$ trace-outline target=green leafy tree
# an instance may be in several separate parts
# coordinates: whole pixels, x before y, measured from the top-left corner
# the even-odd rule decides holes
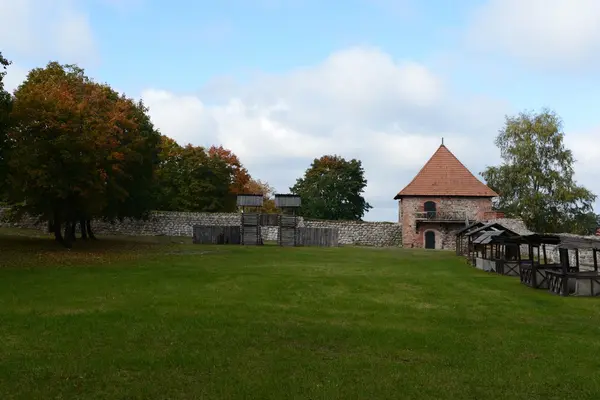
[[[504,127],[500,131],[494,143],[500,148],[503,163],[498,166],[487,167],[482,175],[490,187],[500,194],[496,207],[504,211],[509,216],[522,218],[530,230],[538,232],[562,232],[583,233],[586,223],[581,224],[592,210],[592,205],[596,197],[592,192],[575,182],[573,169],[574,159],[571,151],[564,146],[563,122],[556,113],[548,109],[543,109],[540,113],[524,112],[512,117],[507,116]]]
[[[157,208],[164,211],[217,212],[228,211],[231,207],[232,201],[235,205],[235,197],[230,190],[231,183],[234,179],[235,170],[228,162],[216,154],[210,154],[205,148],[189,145],[181,147],[171,139],[163,137],[160,158],[160,165],[157,175]]]
[[[6,200],[6,181],[8,169],[7,160],[10,142],[9,143],[8,131],[10,119],[9,118],[12,106],[12,95],[6,91],[4,87],[4,78],[6,74],[6,68],[11,64],[8,60],[4,58],[0,51],[0,203]]]
[[[114,184],[108,187],[107,203],[101,214],[103,219],[110,221],[121,220],[125,218],[144,219],[148,217],[150,212],[155,206],[153,191],[155,187],[156,174],[159,163],[159,154],[161,150],[161,135],[152,123],[148,114],[148,109],[142,101],[134,102],[133,100],[122,97],[121,99],[127,107],[127,117],[134,122],[134,130],[128,130],[128,126],[123,126],[123,135],[116,150],[111,153],[110,157],[120,159],[121,169],[110,169],[114,173],[111,180],[109,174],[109,182]],[[113,98],[118,99],[118,95],[113,92]]]
[[[574,218],[573,223],[573,227],[572,231],[584,235],[595,235],[598,228],[600,228],[600,214],[596,214],[593,212],[588,212],[586,213],[581,213]]]
[[[373,207],[362,196],[367,183],[361,161],[354,159],[348,161],[337,155],[326,155],[313,161],[310,167],[306,170],[305,175],[297,180],[294,186],[290,188],[291,192],[300,196],[302,200],[301,215],[310,218],[334,220],[361,220],[365,213]]]

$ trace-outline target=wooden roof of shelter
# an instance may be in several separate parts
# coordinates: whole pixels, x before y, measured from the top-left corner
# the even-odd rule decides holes
[[[470,230],[477,228],[477,227],[485,225],[485,223],[480,221],[479,222],[475,222],[471,224],[470,224],[463,228],[457,231],[456,230],[456,235],[462,235],[466,233]]]
[[[570,249],[593,249],[600,250],[600,240],[591,238],[579,237],[575,237],[559,235],[560,239],[560,243],[556,246],[559,248]]]
[[[484,232],[479,236],[473,240],[474,245],[475,244],[488,244],[492,243],[494,238],[502,235],[506,234],[506,230],[496,230],[492,231],[488,231]]]
[[[471,230],[464,234],[466,236],[472,236],[482,231],[488,230],[491,231],[506,231],[508,234],[517,235],[517,234],[507,229],[500,224],[496,222],[489,222],[491,223],[486,223],[481,226],[475,228],[475,229]]]
[[[264,200],[263,194],[241,194],[237,196],[237,206],[248,207],[262,207]]]
[[[504,242],[508,242],[518,244],[530,244],[534,245],[551,244],[556,245],[560,243],[560,237],[556,235],[545,234],[541,234],[533,233],[535,234],[523,235],[516,235],[502,238],[501,240]]]
[[[301,206],[301,198],[299,195],[291,194],[275,194],[275,203],[276,207],[281,208],[297,208]]]
[[[499,195],[478,179],[442,144],[408,185],[399,192],[393,199],[396,200],[406,196],[444,196],[467,197],[496,197]]]

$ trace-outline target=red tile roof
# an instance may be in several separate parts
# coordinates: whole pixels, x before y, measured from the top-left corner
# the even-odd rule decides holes
[[[496,197],[499,195],[474,176],[446,147],[442,144],[410,183],[393,198],[397,199],[407,196],[450,196],[473,197]]]

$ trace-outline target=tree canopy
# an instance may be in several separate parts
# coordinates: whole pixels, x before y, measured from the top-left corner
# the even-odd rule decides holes
[[[9,201],[20,205],[21,211],[51,222],[57,240],[69,245],[73,235],[70,228],[77,221],[100,217],[111,220],[126,217],[138,217],[147,211],[149,204],[141,200],[153,180],[153,161],[156,157],[159,134],[152,128],[143,105],[118,94],[106,85],[96,83],[86,76],[82,69],[74,65],[62,65],[51,61],[46,67],[33,69],[15,92],[10,131],[12,146],[9,157]],[[65,238],[61,234],[61,226],[65,224]]]
[[[11,64],[8,60],[4,58],[0,51],[0,202],[6,200],[6,181],[8,169],[7,160],[7,154],[9,150],[9,139],[8,135],[9,121],[9,117],[12,106],[12,95],[6,91],[4,85],[4,78],[6,74],[6,68]]]
[[[224,211],[235,207],[235,195],[229,190],[234,177],[235,169],[218,155],[211,154],[203,147],[189,145],[181,147],[169,138],[163,138],[160,165],[157,178],[158,190],[158,199],[157,206],[160,210],[169,211],[186,211],[209,212]]]
[[[266,199],[264,211],[273,211],[273,189],[265,182],[252,178],[235,153],[221,146],[202,147],[190,145],[182,146],[172,139],[160,134],[152,123],[145,105],[113,90],[109,85],[97,83],[76,65],[67,65],[51,62],[44,67],[32,69],[13,95],[4,91],[3,80],[6,68],[10,63],[0,54],[0,202],[7,202],[13,209],[12,215],[17,218],[25,213],[47,222],[58,241],[69,246],[75,238],[75,224],[80,223],[82,238],[94,237],[91,228],[91,219],[113,221],[127,218],[144,219],[151,210],[180,211],[229,212],[236,211],[236,195],[243,193],[262,193]]]
[[[362,195],[367,183],[361,161],[354,159],[348,161],[338,155],[326,155],[314,160],[302,178],[298,178],[294,186],[290,188],[291,192],[301,196],[302,200],[301,215],[310,218],[334,220],[361,220],[364,215],[372,206],[366,201]]]
[[[573,165],[575,161],[571,151],[564,144],[563,122],[555,112],[545,108],[538,113],[530,112],[522,112],[515,116],[507,116],[504,127],[500,130],[495,142],[501,151],[502,165],[487,167],[482,175],[492,189],[499,193],[500,197],[496,206],[510,216],[522,218],[530,230],[538,232],[563,232],[582,233],[590,223],[589,217],[596,196],[586,188],[577,184],[574,178]]]

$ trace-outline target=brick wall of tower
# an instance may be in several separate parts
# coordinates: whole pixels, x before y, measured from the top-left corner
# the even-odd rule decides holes
[[[424,203],[428,201],[432,201],[436,203],[436,210],[441,213],[448,212],[456,212],[465,213],[471,222],[481,220],[485,220],[486,213],[490,212],[492,208],[492,203],[491,198],[468,198],[446,197],[408,197],[402,199],[399,203],[399,222],[402,226],[403,247],[424,247],[424,235],[426,231],[431,230],[436,233],[436,248],[449,249],[454,248],[454,232],[464,226],[464,222],[456,224],[446,223],[420,223],[418,229],[416,226],[416,216],[418,212],[424,211]]]

